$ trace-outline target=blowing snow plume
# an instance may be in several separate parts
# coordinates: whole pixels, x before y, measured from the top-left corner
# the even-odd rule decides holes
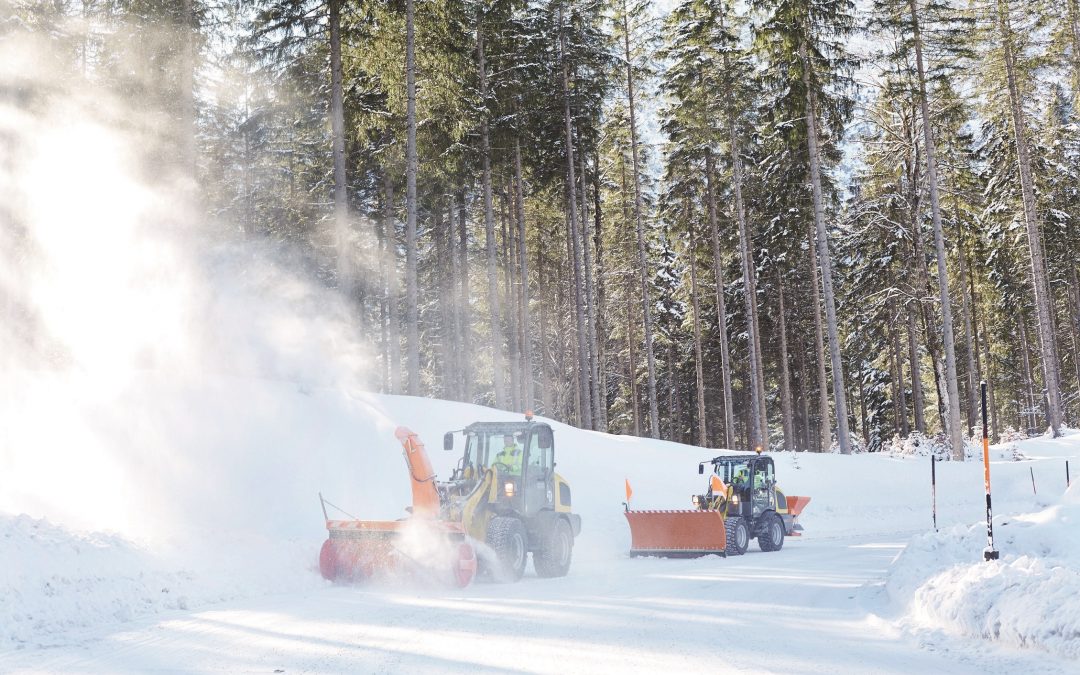
[[[174,161],[175,117],[144,94],[152,70],[127,63],[129,97],[58,60],[54,43],[11,33],[0,42],[0,298],[0,512],[44,517],[69,527],[114,531],[129,537],[176,542],[186,534],[228,530],[269,537],[321,537],[317,492],[321,489],[373,517],[397,516],[408,492],[404,483],[358,479],[364,472],[401,477],[400,455],[393,441],[393,424],[362,391],[368,355],[349,311],[336,292],[311,280],[300,257],[267,243],[234,240],[233,229],[196,218],[198,193]]]

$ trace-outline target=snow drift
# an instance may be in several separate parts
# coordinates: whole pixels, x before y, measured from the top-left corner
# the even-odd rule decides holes
[[[946,633],[992,640],[1019,647],[1037,647],[1066,658],[1080,658],[1080,571],[1080,540],[1076,535],[1080,520],[1080,485],[1073,485],[1058,504],[1036,512],[1014,516],[997,516],[994,520],[995,547],[1002,553],[1000,561],[982,562],[982,552],[986,544],[986,525],[956,526],[941,532],[916,536],[898,557],[890,571],[886,587],[891,598],[905,608],[904,623],[910,628],[942,631]]]

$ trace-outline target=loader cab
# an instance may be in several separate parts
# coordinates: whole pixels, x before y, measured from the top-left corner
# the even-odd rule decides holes
[[[715,458],[712,462],[714,471],[726,484],[732,487],[732,496],[729,512],[753,520],[768,510],[776,510],[775,471],[772,457],[755,455],[736,455]]]
[[[554,469],[554,444],[553,433],[549,425],[532,421],[521,423],[476,423],[463,430],[465,438],[465,451],[452,478],[467,490],[479,483],[490,468],[496,471],[498,501],[501,508],[528,516],[554,507],[555,474]],[[443,445],[452,445],[452,438]]]

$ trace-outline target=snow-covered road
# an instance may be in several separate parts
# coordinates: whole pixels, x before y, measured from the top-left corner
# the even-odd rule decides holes
[[[178,611],[68,638],[60,647],[10,652],[0,656],[0,672],[45,671],[82,672],[212,671],[221,672],[547,672],[762,672],[795,673],[1067,672],[1070,664],[1039,653],[1023,653],[931,635],[912,636],[897,630],[889,620],[880,585],[887,567],[907,537],[791,541],[779,554],[761,554],[754,546],[744,558],[683,560],[625,559],[609,564],[589,562],[577,565],[566,579],[542,580],[529,574],[521,583],[510,585],[476,584],[464,591],[406,587],[326,587],[310,593],[269,596],[190,613]]]

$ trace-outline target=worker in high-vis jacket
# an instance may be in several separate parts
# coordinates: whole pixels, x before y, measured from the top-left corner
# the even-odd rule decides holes
[[[495,462],[503,464],[509,467],[509,473],[514,476],[520,476],[522,471],[522,462],[523,456],[522,449],[516,443],[513,434],[506,434],[504,437],[504,448],[495,456]]]

